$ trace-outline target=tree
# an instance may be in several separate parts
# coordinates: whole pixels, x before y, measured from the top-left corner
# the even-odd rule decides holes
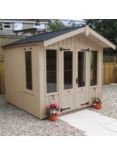
[[[66,28],[66,27],[62,21],[57,19],[58,20],[51,20],[48,25],[48,30],[53,31],[60,30]]]
[[[88,25],[96,31],[105,37],[113,43],[117,45],[117,20],[115,19],[88,19],[90,20],[86,20],[86,24]],[[104,52],[104,54],[110,54],[108,55],[115,54],[115,51],[111,49],[105,49]]]

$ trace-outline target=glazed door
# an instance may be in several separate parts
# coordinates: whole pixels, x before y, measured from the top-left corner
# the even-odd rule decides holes
[[[90,54],[90,101],[92,104],[95,99],[96,98],[100,97],[99,92],[99,76],[98,75],[100,74],[100,70],[99,67],[101,63],[99,62],[101,59],[102,58],[98,59],[99,57],[100,55],[101,57],[101,53],[99,53],[96,51],[91,51]]]
[[[73,58],[74,52],[72,50],[70,51],[64,51],[62,54],[62,61],[63,59],[62,63],[63,61],[62,70],[64,71],[61,71],[63,80],[61,81],[63,82],[62,85],[63,83],[62,88],[62,107],[65,108],[70,108],[70,110],[71,110],[75,108],[74,92],[74,88],[73,84],[74,80],[74,56]],[[69,110],[65,110],[68,111],[69,111]]]
[[[79,107],[87,106],[89,102],[89,77],[88,79],[89,75],[89,64],[88,60],[89,62],[88,56],[89,58],[89,52],[83,51],[78,51],[76,54],[76,108],[81,108]]]

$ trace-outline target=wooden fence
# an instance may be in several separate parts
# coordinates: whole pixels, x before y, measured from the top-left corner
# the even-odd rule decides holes
[[[0,62],[0,94],[4,94],[5,92],[5,86],[4,73],[4,62]]]
[[[116,83],[117,83],[117,62],[113,60],[109,61],[105,61],[104,59],[104,61],[103,65],[104,63],[103,68],[103,84]]]

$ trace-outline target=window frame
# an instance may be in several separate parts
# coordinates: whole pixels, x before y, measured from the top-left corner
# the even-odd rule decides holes
[[[90,84],[91,89],[92,88],[97,87],[99,83],[98,78],[98,71],[99,71],[98,67],[98,63],[99,59],[98,50],[91,50],[90,53],[90,80],[89,78]],[[96,84],[92,85],[91,84],[91,55],[92,51],[93,53],[97,53],[97,75]]]
[[[25,91],[23,92],[29,92],[27,93],[33,94],[33,86],[34,88],[33,83],[34,85],[33,80],[33,59],[32,50],[26,50],[24,51],[24,55],[25,59],[24,57],[25,63]],[[31,78],[32,88],[31,89],[27,88],[27,77],[26,73],[27,75],[26,70],[26,54],[27,52],[31,52]]]
[[[78,82],[77,87],[80,88],[86,87],[87,81],[87,66],[86,68],[87,64],[86,55],[86,51],[84,51],[78,50],[77,53],[77,77],[78,81],[77,79]],[[85,82],[83,86],[80,86],[79,83],[79,58],[78,60],[79,53],[84,53],[84,62],[85,60],[84,66],[85,72],[84,76],[85,78]]]
[[[73,51],[75,50],[71,49],[69,50],[64,50],[63,53],[63,89],[64,91],[73,90],[74,88],[74,76],[73,78],[74,70],[74,55]],[[65,89],[64,76],[64,52],[69,52],[67,53],[71,52],[72,54],[72,87],[70,88]]]
[[[45,50],[45,95],[48,96],[54,95],[58,95],[58,71],[59,73],[58,64],[58,55],[59,57],[58,49],[53,47],[54,48],[51,47],[46,49]],[[47,67],[46,64],[47,66],[47,61],[46,57],[47,51],[52,51],[50,50],[55,50],[56,52],[56,91],[54,92],[47,92]]]

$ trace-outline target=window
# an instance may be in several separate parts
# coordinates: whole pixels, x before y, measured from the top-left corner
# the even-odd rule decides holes
[[[3,29],[11,29],[11,23],[3,23]]]
[[[46,68],[47,78],[46,76],[47,82],[47,93],[50,93],[58,91],[57,90],[57,54],[56,50],[47,50],[46,53]]]
[[[14,30],[22,30],[23,28],[23,23],[18,22],[14,24]]]
[[[72,57],[72,51],[64,51],[64,89],[71,89],[72,87],[72,71],[73,73],[72,64],[73,64],[72,59],[73,55]]]
[[[26,51],[25,54],[25,62],[26,76],[26,88],[30,90],[32,90],[32,55],[31,51]]]
[[[85,83],[86,79],[85,81],[86,77],[86,53],[84,52],[78,52],[78,86],[81,87],[85,86]]]
[[[90,66],[91,70],[91,74],[90,72],[91,76],[90,74],[91,79],[90,82],[91,86],[97,85],[97,51],[92,51],[91,54],[91,68]]]

